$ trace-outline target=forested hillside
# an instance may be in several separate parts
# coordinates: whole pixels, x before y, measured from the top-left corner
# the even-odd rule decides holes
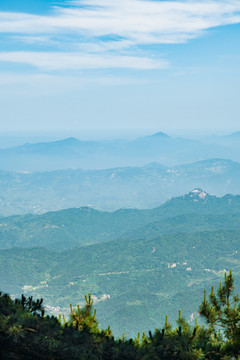
[[[240,352],[240,334],[239,298],[233,290],[233,278],[231,272],[225,275],[225,280],[215,293],[213,286],[208,300],[205,291],[202,303],[199,307],[199,311],[207,326],[200,326],[196,319],[194,326],[190,326],[182,316],[179,309],[177,327],[172,327],[166,315],[165,325],[159,326],[154,331],[140,334],[134,339],[126,339],[124,334],[119,338],[114,338],[110,325],[105,331],[99,329],[95,311],[93,311],[93,303],[90,294],[85,297],[85,303],[82,307],[78,306],[74,308],[70,305],[70,317],[66,320],[64,316],[59,318],[46,316],[43,305],[42,300],[34,301],[32,297],[28,298],[22,296],[20,300],[12,300],[8,295],[0,293],[0,357],[4,359],[29,359],[90,360],[147,360],[158,359],[199,360],[203,359],[214,360],[223,360],[238,359]],[[131,319],[125,321],[126,326]]]
[[[101,327],[107,327],[109,322],[115,334],[120,335],[124,330],[127,336],[135,336],[136,332],[152,330],[164,321],[164,315],[168,312],[170,321],[175,321],[177,309],[181,306],[184,317],[191,322],[195,316],[198,299],[204,288],[217,283],[225,270],[233,269],[238,279],[240,259],[240,213],[240,197],[229,195],[219,198],[210,195],[199,188],[181,197],[172,199],[159,208],[148,210],[120,210],[112,213],[96,211],[90,208],[72,209],[35,216],[31,215],[6,218],[1,219],[1,246],[0,257],[0,288],[15,297],[20,296],[23,292],[26,296],[43,297],[49,313],[57,314],[62,312],[67,315],[69,303],[78,304],[86,293],[91,292],[99,314],[98,319]]]
[[[179,306],[182,308],[183,316],[190,320],[196,315],[196,308],[199,297],[205,287],[210,288],[211,284],[216,284],[225,270],[233,269],[237,276],[239,275],[240,231],[220,231],[214,232],[182,233],[169,234],[150,239],[114,241],[58,253],[39,248],[27,249],[14,248],[0,252],[0,275],[2,289],[17,297],[23,292],[27,295],[44,298],[50,313],[68,312],[68,305],[71,301],[75,307],[85,293],[91,292],[95,300],[101,326],[105,327],[110,323],[116,335],[120,335],[124,329],[128,336],[134,336],[137,330],[144,331],[155,328],[168,311],[171,321],[175,321],[175,314]]]
[[[206,192],[200,189],[196,189],[185,195],[177,198],[173,198],[161,206],[153,209],[140,210],[134,209],[121,209],[114,212],[105,212],[96,210],[89,207],[70,209],[55,212],[51,212],[40,215],[29,215],[0,218],[0,249],[10,248],[15,246],[24,247],[42,246],[52,250],[64,250],[86,245],[120,239],[128,239],[130,240],[144,238],[149,239],[164,234],[179,232],[191,233],[199,231],[232,230],[240,230],[240,196],[227,195],[221,198],[207,194]]]

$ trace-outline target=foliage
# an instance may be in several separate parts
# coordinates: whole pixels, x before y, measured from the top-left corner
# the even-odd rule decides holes
[[[35,298],[44,298],[46,306],[60,307],[60,313],[67,314],[70,301],[76,308],[80,295],[90,292],[97,303],[98,319],[100,326],[106,328],[110,322],[115,335],[120,336],[124,330],[127,337],[135,336],[136,332],[152,330],[164,321],[164,315],[168,312],[171,323],[175,321],[177,310],[181,306],[183,316],[188,320],[193,317],[198,304],[198,300],[205,286],[218,284],[222,272],[231,268],[235,274],[239,274],[240,255],[239,248],[240,231],[239,196],[228,195],[222,198],[208,195],[199,189],[179,198],[174,198],[158,208],[146,210],[122,209],[112,213],[98,211],[90,208],[70,209],[38,216],[28,215],[1,219],[0,234],[2,247],[17,245],[22,247],[0,251],[0,288],[16,297],[20,296],[22,292],[27,296],[31,295]],[[21,248],[28,244],[47,246],[55,251],[40,248]],[[88,244],[90,240],[101,243],[69,250],[80,243]],[[60,314],[53,309],[52,314]]]
[[[26,297],[31,295],[35,298],[43,298],[46,306],[60,307],[59,311],[52,310],[51,314],[68,313],[69,303],[76,307],[82,294],[91,293],[96,305],[100,327],[105,328],[110,324],[115,335],[120,336],[124,330],[126,337],[133,337],[136,333],[155,329],[159,324],[164,322],[165,313],[169,313],[169,320],[175,325],[176,316],[178,308],[182,309],[183,317],[190,321],[190,316],[194,317],[199,304],[199,299],[205,287],[210,288],[211,285],[217,286],[224,270],[232,269],[235,275],[240,278],[240,257],[239,246],[240,232],[219,230],[193,233],[179,233],[160,235],[151,238],[151,233],[144,239],[124,239],[61,252],[54,252],[41,248],[24,249],[16,248],[0,251],[0,288],[18,298],[23,292]]]
[[[18,359],[85,360],[175,360],[225,360],[233,358],[238,359],[240,352],[239,344],[240,324],[239,313],[240,309],[238,296],[233,296],[233,279],[231,271],[225,278],[224,285],[220,287],[216,295],[213,289],[207,302],[205,292],[204,300],[200,307],[201,314],[207,321],[209,327],[199,326],[196,320],[193,328],[181,315],[179,310],[178,327],[173,329],[166,316],[165,326],[161,329],[156,329],[153,334],[150,330],[148,335],[139,333],[136,339],[126,339],[124,333],[122,338],[114,339],[110,327],[105,330],[100,330],[95,317],[97,313],[92,309],[93,303],[90,294],[85,297],[85,306],[76,308],[70,307],[70,316],[68,322],[63,316],[63,321],[59,320],[53,316],[45,316],[42,299],[35,301],[24,296],[19,300],[12,300],[8,295],[0,293],[0,358],[7,359]],[[218,331],[218,326],[224,330]]]
[[[209,302],[206,298],[206,290],[204,293],[204,298],[203,302],[200,306],[200,314],[206,319],[209,326],[209,333],[215,338],[215,342],[225,351],[237,359],[240,354],[240,300],[238,294],[234,295],[233,290],[234,290],[232,273],[230,270],[229,274],[225,273],[224,285],[220,284],[216,294],[213,287],[209,297]]]
[[[70,319],[69,323],[76,329],[78,330],[82,330],[85,328],[91,329],[92,332],[98,332],[98,323],[96,320],[96,309],[95,309],[93,314],[92,315],[93,310],[92,305],[93,307],[93,302],[91,298],[91,294],[89,292],[88,296],[85,296],[85,306],[81,309],[79,305],[78,304],[76,309],[72,307],[72,303],[70,306]]]

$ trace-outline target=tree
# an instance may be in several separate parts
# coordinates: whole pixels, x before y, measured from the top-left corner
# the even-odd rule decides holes
[[[234,295],[234,287],[233,285],[234,281],[231,270],[228,275],[226,272],[223,287],[221,283],[217,292],[215,294],[213,286],[208,301],[206,297],[206,289],[204,292],[204,299],[199,309],[200,315],[204,317],[209,325],[209,333],[211,334],[212,342],[219,347],[221,351],[228,355],[237,359],[240,354],[240,302],[238,294]]]
[[[96,308],[93,312],[93,302],[91,298],[91,294],[89,293],[87,297],[85,294],[85,305],[82,309],[78,304],[77,308],[73,308],[71,304],[70,307],[70,319],[69,324],[73,326],[75,328],[79,330],[84,330],[82,329],[86,328],[92,331],[90,332],[98,333],[99,331],[98,327],[98,323],[96,319]]]

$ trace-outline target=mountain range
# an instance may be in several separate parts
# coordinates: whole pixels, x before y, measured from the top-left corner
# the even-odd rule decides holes
[[[22,293],[44,298],[47,313],[67,313],[70,301],[75,306],[83,300],[85,294],[91,291],[101,326],[105,328],[110,324],[115,334],[120,337],[123,328],[128,336],[136,337],[136,331],[144,331],[162,326],[167,312],[171,321],[176,320],[179,306],[184,317],[191,322],[197,314],[197,307],[204,289],[218,283],[224,272],[232,269],[236,277],[240,276],[240,181],[240,133],[202,138],[201,141],[171,137],[161,132],[133,140],[104,141],[83,141],[73,138],[56,141],[28,144],[0,150],[0,289],[10,293],[13,299]]]
[[[157,163],[153,163],[140,167],[117,168],[102,170],[63,170],[46,172],[26,173],[0,171],[0,216],[34,213],[38,214],[50,211],[87,206],[106,211],[112,211],[121,208],[153,208],[162,204],[172,197],[181,195],[196,187],[204,188],[207,192],[220,196],[229,193],[240,194],[240,164],[231,160],[217,159],[211,159],[195,163],[176,166],[165,166]]]
[[[183,138],[173,138],[162,132],[132,140],[92,141],[82,141],[75,138],[69,138],[57,141],[37,143],[33,144],[29,143],[19,146],[8,148],[0,149],[0,169],[10,171],[49,171],[63,169],[74,169],[81,168],[87,170],[105,169],[115,167],[138,166],[142,166],[148,163],[157,162],[167,166],[171,166],[205,160],[211,158],[220,158],[229,159],[235,161],[240,161],[240,157],[239,153],[236,149],[239,137],[238,133],[232,134],[229,139],[209,138],[205,141],[194,140]]]
[[[5,217],[0,219],[0,249],[9,248],[17,246],[29,247],[42,246],[52,250],[64,250],[72,248],[96,243],[109,241],[120,238],[141,239],[161,235],[166,233],[181,232],[191,232],[211,230],[230,229],[240,229],[240,196],[227,195],[221,198],[207,194],[206,192],[200,189],[196,189],[181,197],[171,199],[161,206],[153,209],[140,210],[134,209],[123,209],[112,212],[104,212],[87,207],[63,210],[56,212],[50,212],[40,215],[29,215]]]

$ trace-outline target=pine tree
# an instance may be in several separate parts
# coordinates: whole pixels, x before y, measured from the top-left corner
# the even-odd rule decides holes
[[[200,315],[204,317],[209,325],[209,332],[212,338],[212,342],[227,354],[237,359],[240,354],[240,302],[238,294],[234,296],[234,288],[233,283],[234,281],[231,270],[228,275],[226,272],[223,286],[220,282],[218,291],[215,294],[213,286],[208,301],[206,297],[206,289],[204,292],[204,299],[199,309]]]
[[[82,330],[86,328],[90,330],[90,331],[94,333],[98,333],[99,331],[98,327],[98,323],[96,319],[96,310],[97,309],[93,310],[93,302],[91,298],[91,294],[89,292],[88,296],[85,296],[85,305],[82,309],[78,304],[77,308],[73,308],[71,303],[70,308],[70,319],[69,324],[73,326],[75,328],[79,330]]]

